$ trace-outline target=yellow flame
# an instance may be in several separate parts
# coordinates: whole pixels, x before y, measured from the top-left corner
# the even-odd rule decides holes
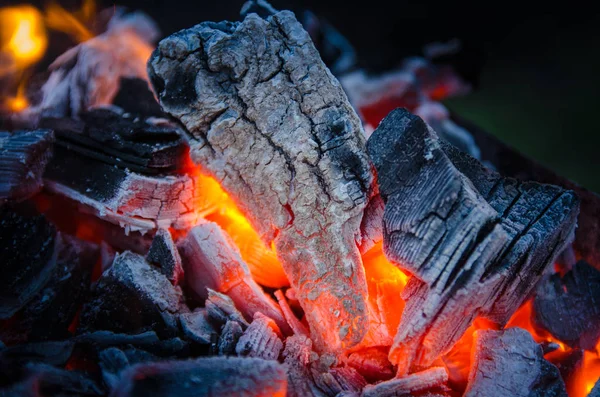
[[[4,56],[9,58],[15,70],[23,69],[39,61],[44,54],[47,46],[47,37],[41,13],[33,7],[29,6],[19,6],[17,7],[8,7],[0,10],[0,47]]]
[[[79,11],[69,12],[57,3],[53,2],[47,6],[45,14],[45,20],[48,27],[54,30],[60,31],[68,35],[78,42],[84,42],[94,37],[94,34],[90,31],[86,25],[90,23],[96,11],[96,6],[94,0],[84,0]]]

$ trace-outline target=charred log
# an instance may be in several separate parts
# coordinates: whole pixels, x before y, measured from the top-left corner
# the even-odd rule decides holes
[[[186,238],[181,241],[179,245],[188,284],[201,300],[206,298],[210,289],[226,294],[235,302],[235,306],[242,312],[246,320],[251,320],[256,312],[260,312],[274,320],[284,333],[289,334],[291,330],[275,302],[264,294],[260,286],[254,281],[246,264],[242,259],[238,250],[230,239],[217,224],[204,221],[190,230]]]
[[[240,23],[203,23],[163,40],[149,62],[150,77],[163,109],[181,121],[190,134],[192,159],[218,180],[237,202],[267,244],[274,242],[279,257],[304,309],[318,349],[334,350],[354,345],[361,341],[367,329],[366,286],[356,242],[359,238],[361,218],[372,189],[373,177],[359,120],[338,83],[323,64],[308,35],[290,12],[283,11],[264,19],[252,13]]]
[[[380,193],[385,202],[384,223],[384,250],[388,259],[415,275],[402,293],[407,303],[390,354],[391,361],[399,364],[399,371],[406,374],[411,365],[428,366],[442,353],[447,351],[461,336],[477,315],[483,315],[502,325],[527,297],[535,284],[572,237],[579,204],[574,194],[557,187],[505,179],[481,166],[476,160],[441,142],[433,131],[421,119],[399,108],[388,115],[369,139],[368,149],[378,171]]]
[[[168,361],[160,363],[142,364],[133,367],[125,372],[121,381],[113,393],[112,397],[128,397],[153,395],[159,397],[182,395],[193,397],[224,395],[262,396],[266,395],[283,396],[286,392],[286,376],[285,371],[281,365],[273,361],[268,361],[254,358],[222,357],[213,357],[182,361]],[[155,385],[160,383],[163,387],[157,389]]]
[[[92,291],[91,299],[87,302],[82,310],[79,331],[86,332],[101,330],[108,330],[116,332],[133,334],[153,330],[162,337],[172,337],[178,333],[177,315],[181,308],[182,294],[179,288],[173,286],[165,276],[146,262],[143,257],[129,252],[125,252],[117,256],[111,268],[104,273]]]
[[[37,130],[35,131],[21,131],[13,133],[0,132],[0,203],[6,200],[21,201],[30,197],[39,191],[43,185],[42,176],[46,166],[52,156],[54,136],[50,130]]]
[[[468,397],[483,396],[487,397],[504,396],[510,395],[515,397],[536,395],[541,396],[567,396],[565,385],[556,367],[544,359],[541,347],[537,344],[526,330],[518,328],[511,328],[503,331],[483,330],[478,331],[475,340],[475,359],[469,375],[469,382],[464,396]]]
[[[594,351],[600,337],[600,271],[583,261],[579,261],[574,267],[561,278],[558,273],[551,276],[538,286],[533,303],[533,321],[536,326],[549,332],[556,338],[572,347],[580,347],[586,350]]]

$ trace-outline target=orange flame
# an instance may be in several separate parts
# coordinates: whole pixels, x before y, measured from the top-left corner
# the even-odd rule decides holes
[[[94,0],[84,0],[80,9],[73,12],[68,11],[58,4],[54,2],[50,3],[46,9],[45,16],[45,22],[49,28],[65,33],[80,43],[88,40],[94,37],[94,35],[87,26],[91,24],[92,20],[96,13],[96,4]]]

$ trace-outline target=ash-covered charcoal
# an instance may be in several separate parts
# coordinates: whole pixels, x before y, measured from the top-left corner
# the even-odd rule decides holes
[[[87,374],[80,371],[60,369],[55,367],[43,364],[29,364],[23,371],[22,376],[22,380],[10,386],[0,389],[0,395],[10,397],[67,396],[102,396],[106,395],[106,390]]]
[[[519,328],[512,328],[505,330],[498,331],[490,330],[479,330],[476,335],[474,345],[474,359],[469,376],[469,381],[465,393],[465,397],[504,397],[508,395],[517,397],[524,396],[567,396],[565,385],[556,367],[545,359],[541,348],[526,330]]]
[[[281,339],[281,331],[275,322],[258,311],[254,316],[252,323],[247,328],[239,339],[235,349],[236,353],[241,356],[245,356],[261,358],[267,360],[277,360],[283,348],[283,343]]]
[[[240,338],[244,332],[240,324],[236,321],[228,320],[223,327],[219,336],[218,345],[218,354],[223,355],[234,355],[236,352],[236,347]]]
[[[58,235],[56,244],[57,256],[56,263],[51,276],[45,285],[11,321],[9,325],[0,330],[0,337],[3,341],[11,344],[28,341],[56,339],[62,339],[70,335],[68,329],[89,290],[92,271],[98,259],[98,248],[95,244],[84,242],[69,236]]]
[[[227,295],[208,289],[208,297],[205,303],[208,319],[218,326],[222,326],[229,320],[239,322],[243,329],[247,328],[249,324],[241,313],[236,307],[231,298]]]
[[[251,320],[256,312],[260,312],[273,319],[285,334],[290,334],[291,330],[277,304],[262,291],[261,287],[253,280],[248,267],[241,257],[238,249],[228,236],[216,223],[202,221],[198,225],[191,229],[186,237],[180,241],[178,245],[183,261],[184,270],[186,275],[185,279],[189,286],[201,300],[206,299],[209,288],[224,294],[232,300],[247,320]]]
[[[123,9],[115,8],[105,32],[70,49],[56,59],[49,67],[50,75],[41,89],[41,101],[23,112],[22,117],[34,123],[41,117],[67,117],[78,118],[81,112],[97,106],[110,104],[118,91],[121,77],[147,79],[146,63],[153,49],[153,43],[160,35],[155,23],[146,15],[140,12],[126,14]]]
[[[150,88],[147,80],[137,77],[121,77],[119,81],[117,93],[112,100],[112,104],[124,110],[125,112],[145,118],[150,117],[158,117],[162,118],[166,116],[160,107],[153,94]]]
[[[5,205],[0,208],[0,261],[1,276],[0,281],[0,319],[4,320],[9,318],[23,308],[30,300],[34,298],[50,279],[56,268],[57,251],[55,247],[56,243],[56,230],[43,216],[38,214],[27,206],[22,205],[15,207]]]
[[[106,386],[111,390],[113,390],[119,382],[121,373],[131,365],[127,356],[123,351],[115,347],[111,347],[102,351],[98,354],[98,364],[102,373],[102,378]]]
[[[21,201],[30,197],[42,189],[43,184],[42,176],[46,166],[52,156],[53,151],[54,135],[51,130],[36,130],[32,131],[17,131],[12,133],[0,131],[0,205],[4,200]]]
[[[287,383],[285,369],[279,363],[255,358],[225,357],[210,357],[184,361],[168,361],[159,363],[141,364],[135,366],[125,372],[120,383],[115,387],[112,397],[139,397],[152,395],[158,397],[184,396],[194,397],[236,395],[251,397],[256,396],[286,396]]]
[[[578,211],[578,201],[573,193],[554,186],[519,182],[506,178],[486,169],[476,160],[437,138],[434,132],[419,118],[402,109],[397,109],[387,117],[369,139],[368,148],[378,172],[380,192],[385,202],[384,225],[384,250],[388,259],[415,274],[403,292],[406,304],[390,355],[392,362],[398,364],[400,373],[406,373],[412,365],[428,366],[457,341],[478,314],[503,325],[527,297],[542,275],[572,238]]]
[[[388,380],[394,377],[394,370],[392,365],[388,359],[388,353],[387,349],[380,347],[370,347],[350,354],[348,358],[348,365],[354,368],[369,382],[375,382],[384,380]]]
[[[312,341],[308,337],[300,335],[295,335],[285,339],[285,347],[282,355],[285,369],[287,373],[288,392],[287,396],[292,397],[299,397],[310,396],[323,397],[327,395],[316,386],[312,376],[311,365],[315,358],[316,354],[312,350]]]
[[[434,389],[444,385],[448,380],[447,372],[444,368],[434,367],[426,370],[390,380],[381,382],[374,385],[367,385],[364,389],[360,397],[406,397],[416,395],[420,395],[419,393]]]
[[[242,23],[203,23],[177,33],[161,42],[149,62],[150,78],[163,109],[181,121],[189,133],[192,159],[218,180],[247,216],[267,245],[274,243],[279,258],[305,312],[316,345],[321,350],[338,350],[355,345],[362,340],[368,328],[366,301],[367,290],[364,273],[356,243],[360,236],[360,225],[366,203],[372,193],[374,176],[364,145],[364,137],[360,121],[339,84],[323,63],[308,34],[290,12],[282,11],[263,19],[256,14],[248,14]]]
[[[293,334],[298,335],[309,336],[309,332],[305,325],[301,322],[295,314],[290,306],[286,297],[281,290],[276,290],[274,294],[278,302],[283,315],[293,332]]]
[[[89,332],[99,330],[108,330],[119,333],[135,334],[150,330],[154,330],[162,338],[172,337],[178,334],[177,314],[182,308],[182,293],[179,287],[173,286],[165,276],[157,269],[148,264],[142,256],[129,252],[125,252],[116,256],[113,266],[104,273],[92,290],[91,297],[82,309],[79,332]]]
[[[159,229],[155,235],[151,246],[146,256],[146,260],[150,263],[159,267],[164,275],[171,281],[173,285],[177,285],[184,275],[180,255],[171,234],[168,229]]]
[[[594,351],[600,338],[600,271],[591,266],[584,261],[579,261],[574,267],[561,278],[558,273],[551,276],[538,285],[533,303],[532,319],[535,326],[547,331],[556,338],[572,347],[580,347],[586,350]]]
[[[332,368],[325,372],[319,373],[313,366],[313,378],[317,387],[324,391],[327,396],[337,396],[341,393],[360,393],[367,384],[364,378],[353,367],[340,367]]]
[[[208,314],[206,309],[197,309],[193,312],[180,314],[179,320],[184,337],[188,340],[200,345],[211,345],[211,336],[217,333],[215,329],[208,320]]]

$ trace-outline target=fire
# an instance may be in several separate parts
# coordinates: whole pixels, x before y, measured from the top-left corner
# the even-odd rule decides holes
[[[72,13],[66,10],[58,4],[54,2],[50,3],[47,8],[45,14],[45,20],[48,27],[55,30],[60,31],[67,34],[79,43],[86,41],[94,37],[94,35],[88,28],[96,14],[96,5],[94,0],[84,0],[80,9]]]
[[[0,45],[2,53],[10,58],[10,62],[14,68],[23,69],[39,61],[44,54],[47,46],[47,37],[42,15],[38,10],[30,6],[19,6],[0,9]]]

